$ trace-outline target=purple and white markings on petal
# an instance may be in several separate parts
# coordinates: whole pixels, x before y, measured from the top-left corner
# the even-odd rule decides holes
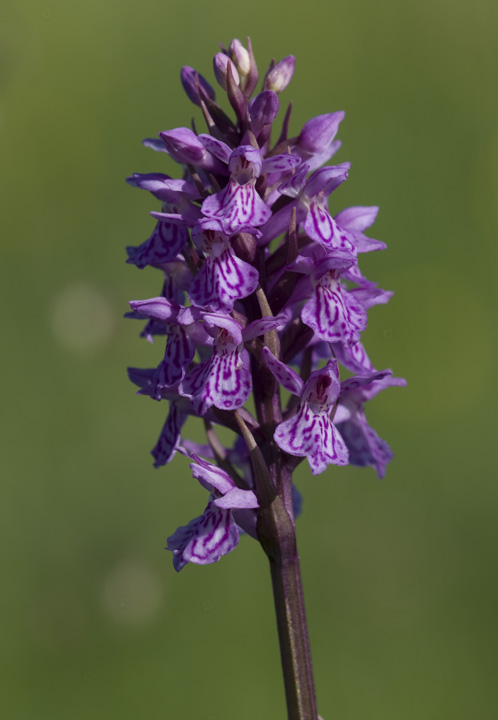
[[[168,464],[173,458],[176,452],[180,439],[181,429],[187,417],[185,413],[181,411],[176,403],[171,402],[168,415],[157,442],[151,453],[155,459],[154,466],[156,468]]]
[[[346,349],[341,343],[333,343],[333,351],[337,360],[350,371],[354,373],[363,374],[376,371],[366,352],[365,348],[361,342],[357,342]]]
[[[255,190],[255,184],[262,171],[262,161],[260,151],[248,145],[243,145],[234,150],[230,155],[229,162],[230,179],[228,185],[221,191],[206,198],[202,205],[202,213],[207,217],[217,219],[221,222],[225,233],[230,236],[237,233],[245,226],[257,227],[268,221],[271,216],[271,211]]]
[[[187,329],[181,325],[169,324],[167,329],[168,335],[164,357],[157,369],[153,380],[154,390],[156,401],[161,399],[163,390],[179,383],[183,378],[187,369],[195,354],[196,348],[194,341],[189,337]]]
[[[164,357],[154,375],[148,394],[159,401],[163,396],[163,391],[177,384],[183,379],[186,370],[195,355],[196,348],[200,345],[212,345],[212,339],[208,334],[202,323],[199,322],[200,312],[195,308],[185,308],[173,303],[164,297],[157,297],[147,300],[130,302],[132,309],[156,321],[165,323],[168,336]]]
[[[214,336],[214,346],[212,356],[195,367],[182,381],[179,386],[180,395],[190,398],[195,411],[203,416],[212,405],[220,409],[231,410],[239,408],[245,403],[252,390],[252,379],[249,356],[243,345],[240,325],[229,316],[224,317],[211,315],[212,326],[211,331]],[[205,314],[203,318],[207,327],[209,317]]]
[[[366,328],[367,320],[367,314],[362,304],[341,287],[339,276],[341,270],[332,270],[326,272],[322,275],[317,271],[319,278],[314,277],[312,295],[301,311],[301,317],[303,322],[314,330],[316,338],[332,343],[341,342],[346,348],[360,341],[360,332]]]
[[[222,310],[231,311],[236,300],[244,298],[254,292],[258,284],[259,276],[258,271],[248,263],[238,258],[232,250],[228,236],[221,231],[221,224],[217,221],[204,221],[193,229],[192,238],[197,247],[205,253],[205,260],[200,270],[192,281],[189,292],[190,299],[194,305],[212,310]]]
[[[147,190],[163,202],[162,213],[152,213],[159,221],[149,239],[137,247],[127,247],[128,257],[128,262],[142,268],[148,265],[159,266],[174,259],[181,251],[188,240],[188,234],[187,227],[195,222],[200,215],[200,209],[191,202],[200,198],[196,187],[184,180],[172,179],[168,176],[161,173],[154,173],[142,174],[136,173],[126,180],[132,186]]]
[[[343,163],[342,165],[326,167],[314,172],[307,181],[300,195],[300,203],[308,210],[303,227],[309,238],[323,246],[329,251],[340,251],[355,256],[355,248],[348,235],[347,231],[339,227],[328,211],[328,195],[347,179],[350,163]]]
[[[144,243],[136,247],[130,246],[126,248],[128,255],[127,263],[134,264],[141,269],[147,266],[160,266],[173,260],[184,247],[188,240],[188,232],[186,228],[176,223],[158,221],[152,234]]]
[[[211,497],[203,514],[190,522],[187,526],[181,527],[168,539],[167,549],[173,552],[175,569],[179,571],[189,562],[196,564],[209,564],[217,561],[237,547],[239,539],[239,531],[231,511],[252,510],[260,506],[253,491],[238,488],[228,474],[216,466],[197,456],[187,452],[186,454],[194,458],[195,462],[190,465],[194,476],[206,490],[211,491]]]
[[[269,368],[279,382],[292,392],[300,397],[301,401],[297,414],[277,426],[274,436],[275,441],[280,448],[291,455],[307,458],[313,474],[321,474],[329,464],[342,465],[348,464],[348,451],[340,434],[330,419],[330,413],[339,396],[340,386],[337,375],[337,363],[331,359],[324,368],[312,373],[304,385],[297,374],[274,357],[268,349],[264,348],[263,352]]]
[[[282,313],[281,315],[265,317],[252,321],[246,325],[242,331],[242,338],[244,342],[263,335],[273,330],[280,330],[288,323],[289,319],[287,314]]]
[[[263,350],[263,352],[267,366],[279,383],[287,390],[297,396],[301,396],[304,386],[304,382],[294,370],[283,363],[276,358],[266,346]]]
[[[172,536],[168,538],[167,547],[173,554],[173,562],[175,570],[179,571],[189,562],[201,565],[217,562],[223,557],[235,549],[239,541],[239,530],[232,518],[229,510],[221,509],[215,506],[211,499],[202,515],[189,522],[187,526],[179,527]]]
[[[394,456],[387,442],[380,438],[368,423],[364,413],[359,410],[353,418],[339,425],[340,431],[349,450],[350,464],[357,466],[372,466],[381,480],[385,475],[387,464],[392,460]]]

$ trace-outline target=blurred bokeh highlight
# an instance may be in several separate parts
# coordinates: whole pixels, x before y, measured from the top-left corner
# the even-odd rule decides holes
[[[317,478],[302,464],[295,479],[305,501],[298,529],[320,711],[325,720],[470,720],[495,720],[498,706],[498,631],[496,418],[498,169],[498,6],[494,0],[394,2],[287,2],[213,3],[47,0],[6,0],[0,11],[0,80],[2,352],[0,674],[2,715],[10,720],[119,719],[284,720],[285,707],[268,569],[259,546],[245,537],[236,551],[213,567],[188,567],[178,576],[163,545],[174,529],[201,512],[206,498],[181,457],[155,471],[150,454],[166,415],[166,406],[136,395],[126,376],[126,365],[149,367],[158,364],[163,346],[139,339],[140,323],[122,320],[128,300],[154,296],[159,290],[158,274],[125,264],[125,246],[143,242],[153,226],[154,199],[123,182],[131,172],[175,171],[167,158],[141,146],[142,138],[203,118],[183,94],[179,79],[181,65],[193,65],[214,85],[211,62],[219,43],[250,35],[262,74],[271,58],[296,55],[296,73],[281,102],[294,99],[293,134],[313,115],[345,109],[338,162],[353,162],[348,182],[330,199],[334,212],[354,203],[382,207],[372,235],[388,243],[388,250],[363,259],[362,269],[395,295],[390,304],[372,310],[365,341],[374,364],[408,378],[408,388],[387,390],[372,402],[368,418],[397,454],[381,483],[371,468],[332,468]]]

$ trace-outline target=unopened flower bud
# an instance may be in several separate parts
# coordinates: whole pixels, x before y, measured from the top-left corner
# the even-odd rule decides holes
[[[289,55],[278,62],[267,74],[265,82],[265,90],[271,90],[277,93],[282,92],[287,87],[291,80],[294,72],[295,64],[295,56]]]
[[[181,81],[186,94],[193,103],[200,106],[201,102],[200,101],[208,98],[215,101],[215,91],[202,75],[198,74],[192,67],[184,66],[181,71]]]
[[[251,67],[250,57],[248,52],[238,39],[234,39],[229,46],[230,57],[234,63],[238,71],[241,76],[246,76],[249,74]]]
[[[257,135],[263,126],[273,123],[279,109],[279,102],[276,93],[269,90],[265,90],[255,97],[251,103],[249,108],[249,112],[252,125],[253,131]]]
[[[213,62],[214,73],[217,81],[225,91],[227,88],[227,76],[228,66],[230,63],[232,73],[237,85],[241,84],[238,72],[235,66],[228,56],[221,52],[214,55]]]

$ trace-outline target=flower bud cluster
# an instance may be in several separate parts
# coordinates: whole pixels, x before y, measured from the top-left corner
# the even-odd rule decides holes
[[[141,393],[168,405],[166,421],[153,452],[156,468],[168,464],[177,451],[190,459],[193,475],[210,494],[204,513],[176,531],[167,541],[178,571],[187,563],[213,563],[236,547],[240,530],[258,538],[258,514],[271,495],[279,494],[292,522],[301,504],[292,482],[292,472],[305,457],[313,474],[321,474],[331,465],[371,465],[381,478],[393,453],[366,420],[365,406],[372,397],[389,386],[406,384],[389,370],[376,370],[361,341],[369,308],[388,301],[392,295],[362,275],[359,265],[360,254],[385,249],[385,244],[364,234],[376,218],[378,207],[354,206],[335,213],[329,209],[329,196],[348,178],[350,163],[329,164],[341,143],[335,138],[345,113],[335,112],[309,119],[296,137],[289,136],[290,104],[278,132],[274,127],[280,104],[278,94],[288,87],[296,64],[292,55],[270,65],[257,94],[258,72],[250,41],[246,47],[237,39],[213,57],[214,75],[235,113],[234,120],[223,111],[209,82],[191,67],[183,67],[180,80],[190,100],[201,109],[208,132],[182,127],[158,133],[160,139],[147,139],[143,144],[170,155],[180,166],[180,180],[161,173],[133,174],[127,182],[152,194],[162,205],[151,213],[157,222],[151,236],[138,247],[127,247],[128,262],[142,268],[149,266],[159,270],[158,296],[132,302],[129,316],[147,321],[141,335],[152,343],[158,335],[166,350],[156,369],[129,368],[129,375]],[[189,415],[203,418],[208,442],[202,446],[183,436],[183,426]],[[234,431],[234,447],[223,447],[216,432],[217,425]],[[246,442],[248,437],[258,450],[258,463]],[[341,381],[341,368],[349,377]]]

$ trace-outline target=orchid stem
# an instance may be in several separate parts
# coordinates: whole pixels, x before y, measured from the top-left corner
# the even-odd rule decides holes
[[[263,546],[269,558],[276,614],[281,657],[288,713],[288,720],[318,720],[317,706],[303,591],[294,525],[280,498],[277,494],[270,506],[260,511],[258,530]]]

